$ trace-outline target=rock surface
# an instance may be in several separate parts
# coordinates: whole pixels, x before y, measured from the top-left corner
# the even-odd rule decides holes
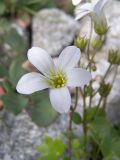
[[[41,11],[34,17],[33,22],[33,46],[37,46],[45,49],[50,55],[54,56],[58,55],[63,48],[71,44],[76,33],[77,32],[78,32],[80,27],[79,23],[74,20],[75,19],[65,13],[57,9],[45,9]]]
[[[38,145],[40,145],[42,142],[44,136],[47,135],[53,137],[59,136],[64,129],[66,128],[67,124],[67,116],[65,115],[61,115],[57,120],[57,121],[47,128],[44,128],[36,126],[31,120],[27,113],[24,111],[16,117],[12,114],[5,111],[1,111],[3,112],[0,112],[0,160],[36,160],[36,159],[39,155],[36,149]]]

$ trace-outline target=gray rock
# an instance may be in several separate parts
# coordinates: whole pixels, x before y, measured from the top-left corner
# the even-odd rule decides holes
[[[57,120],[57,121],[50,126],[46,128],[39,127],[32,122],[28,114],[24,111],[16,117],[12,114],[5,111],[1,111],[3,112],[0,112],[0,154],[0,160],[35,160],[39,155],[39,154],[36,149],[38,145],[40,145],[43,141],[43,137],[46,135],[53,137],[59,136],[64,129],[66,128],[67,124],[67,119],[66,115],[61,115]]]
[[[108,116],[112,123],[119,126],[120,128],[120,68],[119,68],[117,76],[115,82],[111,91],[111,93],[108,98],[107,106],[107,110]],[[108,78],[110,78],[113,76],[111,75],[112,76]]]
[[[45,49],[50,55],[55,56],[59,54],[62,49],[66,46],[70,45],[73,41],[74,35],[75,37],[76,32],[78,32],[80,27],[79,23],[74,20],[75,19],[71,17],[62,11],[61,11],[57,9],[45,9],[41,11],[34,17],[33,22],[33,46],[37,46]]]

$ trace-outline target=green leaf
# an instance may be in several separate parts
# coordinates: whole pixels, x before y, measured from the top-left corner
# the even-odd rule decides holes
[[[5,67],[5,65],[4,67],[1,63],[0,66],[0,77],[4,77],[7,76],[7,69]]]
[[[65,157],[64,160],[69,160],[69,157]]]
[[[4,33],[4,34],[10,31],[11,28],[10,23],[7,19],[3,18],[1,18],[0,21],[0,33]]]
[[[17,115],[18,114],[26,107],[28,103],[28,99],[20,95],[16,94],[8,94],[4,96],[3,95],[2,99],[4,103],[5,108],[13,113]]]
[[[7,34],[5,38],[5,42],[9,44],[17,53],[24,53],[25,50],[27,45],[26,42],[22,36],[20,36],[16,30],[12,28],[8,34]]]
[[[51,105],[49,98],[48,92],[44,91],[40,92],[38,92],[34,94],[31,96],[33,103],[32,109],[30,110],[30,114],[32,118],[32,119],[37,125],[46,127],[47,126],[51,124],[56,118],[58,114],[53,108]]]
[[[58,160],[58,157],[54,155],[50,154],[52,155],[46,155],[39,158],[38,160]]]
[[[0,2],[0,15],[4,14],[6,10],[6,7],[4,2]]]
[[[9,76],[10,80],[15,87],[17,83],[21,76],[25,74],[26,72],[22,67],[21,59],[19,57],[14,60],[13,61],[10,66],[9,71]]]
[[[50,160],[52,159],[57,160],[62,156],[63,156],[63,155],[65,151],[65,145],[61,139],[60,137],[55,138],[57,139],[53,139],[50,137],[46,136],[44,139],[44,143],[38,147],[38,150],[41,154],[41,158],[39,159],[43,159],[46,158],[48,160],[50,158],[51,158]]]
[[[73,115],[72,121],[76,124],[81,124],[82,120],[80,114],[76,112],[74,112]]]
[[[104,157],[109,157],[114,155],[118,157],[120,157],[120,137],[117,131],[118,130],[115,130],[109,121],[104,117],[97,116],[93,122],[92,122],[90,127],[92,132],[91,133],[92,137],[95,141],[99,147]]]
[[[120,160],[120,157],[119,157],[115,155],[111,155],[106,157],[102,160]]]
[[[4,88],[8,94],[9,93],[16,91],[15,90],[15,89],[12,84],[11,82],[10,84],[10,82],[6,80],[7,81],[4,81],[1,83]]]
[[[95,117],[99,115],[104,115],[103,111],[102,110],[102,109],[97,106],[94,107],[90,108],[88,108],[86,109],[85,118],[85,120],[89,122],[90,121],[94,120]]]
[[[76,149],[80,149],[80,140],[76,138],[77,139],[73,139],[72,142],[72,148],[78,150]]]

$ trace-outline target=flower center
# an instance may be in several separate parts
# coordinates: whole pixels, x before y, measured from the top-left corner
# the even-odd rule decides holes
[[[60,88],[65,86],[67,82],[67,79],[65,74],[63,73],[56,73],[58,74],[53,74],[51,75],[49,83],[50,85],[51,86],[55,88]]]

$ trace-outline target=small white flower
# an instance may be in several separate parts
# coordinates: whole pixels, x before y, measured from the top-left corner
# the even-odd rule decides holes
[[[83,0],[72,0],[72,4],[76,6],[77,5]]]
[[[89,2],[84,4],[77,7],[76,12],[76,20],[83,18],[83,17],[88,15],[92,16],[96,14],[98,15],[102,15],[101,14],[103,11],[105,5],[107,4],[108,0],[92,0],[92,2]]]
[[[49,91],[50,99],[51,103],[55,110],[61,113],[65,113],[69,111],[71,103],[71,97],[69,91],[67,87],[71,86],[72,87],[77,87],[82,86],[88,83],[91,79],[91,74],[87,71],[85,69],[79,68],[75,68],[80,58],[80,51],[77,47],[73,46],[69,46],[64,49],[60,55],[56,64],[55,65],[52,59],[46,51],[38,47],[32,47],[32,48],[28,50],[28,60],[43,74],[32,72],[24,75],[19,81],[16,88],[19,93],[24,94],[30,94],[43,89],[50,88],[50,93]]]

